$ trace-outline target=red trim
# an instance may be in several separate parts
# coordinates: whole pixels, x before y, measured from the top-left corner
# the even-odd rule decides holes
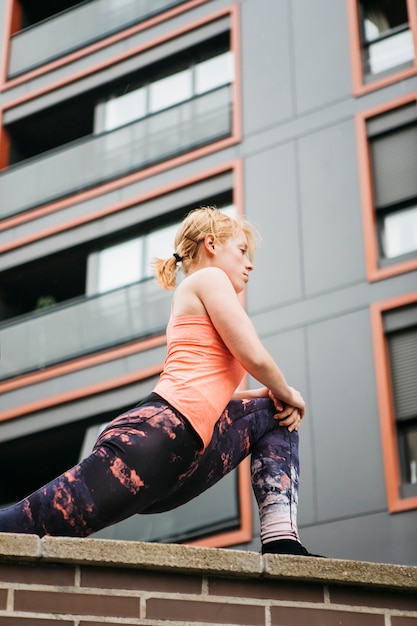
[[[358,97],[375,90],[380,89],[394,83],[415,75],[417,72],[417,6],[415,0],[406,0],[407,6],[410,29],[411,30],[414,44],[414,61],[412,66],[406,69],[395,72],[383,78],[365,84],[363,80],[362,51],[358,4],[358,0],[346,0],[347,4],[348,32],[349,36],[352,71],[353,94]]]
[[[402,307],[417,302],[417,292],[416,292],[371,305],[370,309],[373,340],[377,391],[384,463],[386,488],[389,512],[393,513],[417,508],[417,497],[401,498],[400,493],[401,478],[397,440],[394,407],[392,393],[390,365],[387,349],[387,343],[383,325],[383,312]]]
[[[10,137],[8,132],[6,128],[2,126],[1,121],[1,109],[0,112],[0,169],[7,167],[9,163],[10,153]]]
[[[12,79],[8,80],[7,75],[8,61],[5,65],[2,82],[0,86],[0,91],[4,91],[53,71],[117,43],[125,39],[157,25],[208,2],[208,0],[191,0],[186,3],[124,30],[102,39],[94,44],[88,45],[51,62],[29,71]],[[11,31],[11,35],[20,29],[20,22],[15,21],[14,24],[19,26]],[[11,6],[15,6],[18,0],[7,0]],[[7,57],[8,59],[9,41],[9,37],[7,37]]]
[[[383,268],[379,267],[379,254],[377,238],[377,230],[372,178],[372,167],[366,128],[366,123],[368,119],[417,100],[417,93],[412,93],[356,115],[356,125],[359,178],[365,246],[365,251],[367,278],[371,282],[383,279],[417,269],[417,258],[403,262],[399,262]]]

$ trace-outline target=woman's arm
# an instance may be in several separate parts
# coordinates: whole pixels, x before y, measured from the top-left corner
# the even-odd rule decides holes
[[[289,385],[277,364],[262,344],[250,319],[242,307],[233,287],[229,279],[223,270],[213,267],[200,270],[188,278],[190,287],[194,289],[196,294],[200,299],[215,328],[230,351],[241,364],[247,372],[273,393],[274,398],[286,404],[299,409],[302,418],[305,411],[305,403],[300,393]]]

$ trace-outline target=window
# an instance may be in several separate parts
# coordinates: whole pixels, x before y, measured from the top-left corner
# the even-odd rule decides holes
[[[383,314],[384,327],[388,351],[390,378],[396,430],[401,484],[401,497],[406,498],[412,496],[417,496],[417,354],[417,304],[412,304],[387,312]]]
[[[363,71],[366,81],[372,80],[388,72],[412,65],[414,58],[414,50],[412,33],[410,29],[406,0],[359,0]]]
[[[358,96],[416,74],[417,68],[416,48],[417,44],[417,5],[415,0],[346,0],[347,10],[352,68],[353,88],[354,94]]]
[[[227,51],[201,62],[191,64],[188,68],[170,74],[121,95],[113,95],[103,102],[97,105],[95,119],[95,132],[111,131],[122,126],[181,103],[218,88],[232,83],[234,78],[233,52]]]
[[[411,258],[415,258],[417,253],[417,104],[414,101],[383,114],[368,119],[366,124],[371,164],[374,203],[379,249],[379,263],[381,267]]]
[[[148,49],[144,54],[125,61],[126,72],[118,65],[119,74],[106,81],[105,72],[97,72],[87,83],[91,86],[86,92],[83,80],[74,83],[77,93],[65,98],[66,86],[57,91],[57,100],[53,106],[47,106],[48,94],[27,103],[30,111],[23,105],[8,109],[3,116],[4,131],[10,141],[4,143],[4,158],[7,168],[0,174],[4,201],[0,208],[0,217],[5,218],[109,182],[120,180],[130,174],[140,178],[144,169],[154,166],[169,168],[171,160],[191,153],[199,147],[210,151],[216,142],[227,140],[235,144],[239,134],[236,122],[236,100],[233,93],[233,54],[230,50],[230,14],[175,38],[175,52],[167,55],[167,42]]]

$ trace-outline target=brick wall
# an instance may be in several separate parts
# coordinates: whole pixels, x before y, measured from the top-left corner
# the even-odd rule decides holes
[[[162,545],[87,539],[36,538],[32,536],[0,534],[0,626],[90,626],[123,624],[128,625],[206,625],[210,624],[268,626],[417,626],[417,568],[347,561],[293,557],[262,556],[249,552],[171,545]]]

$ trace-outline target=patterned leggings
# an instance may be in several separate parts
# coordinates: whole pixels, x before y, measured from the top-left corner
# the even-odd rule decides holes
[[[0,531],[44,535],[84,537],[135,514],[157,513],[169,510],[189,501],[216,483],[251,453],[252,484],[259,508],[262,542],[285,538],[298,539],[296,515],[297,510],[299,465],[298,456],[298,434],[278,425],[273,405],[268,398],[231,401],[217,422],[211,442],[201,455],[201,440],[184,418],[174,409],[155,394],[151,394],[135,408],[124,413],[111,422],[101,434],[90,456],[22,501],[6,509],[0,510]]]

